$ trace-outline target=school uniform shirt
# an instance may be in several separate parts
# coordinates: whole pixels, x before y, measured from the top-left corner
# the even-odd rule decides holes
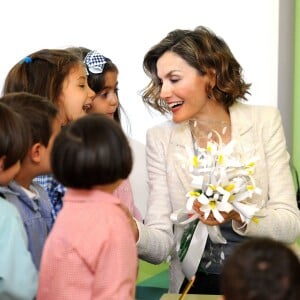
[[[27,238],[23,223],[19,213],[15,207],[0,196],[0,300],[27,300],[34,299],[37,290],[38,274],[32,260],[31,255],[27,248]],[[4,191],[1,188],[0,192]]]
[[[261,188],[261,195],[255,195],[253,199],[261,208],[258,213],[259,223],[252,222],[242,229],[236,221],[230,222],[232,232],[244,237],[267,236],[288,244],[295,242],[300,233],[300,215],[297,206],[294,186],[289,163],[290,157],[288,153],[280,114],[277,108],[250,105],[237,102],[229,108],[231,123],[231,138],[236,141],[241,148],[240,155],[250,158],[258,157],[256,164],[254,176],[257,186]],[[166,122],[148,130],[147,135],[146,153],[148,170],[149,194],[147,210],[144,223],[137,223],[139,230],[139,239],[137,243],[139,257],[151,263],[157,264],[170,258],[170,292],[178,292],[184,279],[180,261],[175,247],[180,241],[183,231],[183,226],[174,225],[170,218],[172,212],[185,207],[187,198],[186,193],[190,191],[191,177],[188,161],[193,151],[193,141],[188,122],[174,124],[171,120]],[[207,226],[201,223],[201,229],[207,237]],[[202,243],[206,243],[206,239],[203,239]],[[228,244],[233,245],[231,240]]]
[[[39,300],[68,300],[96,299],[107,300],[134,299],[137,270],[137,251],[134,236],[131,228],[129,219],[118,205],[122,202],[110,194],[97,190],[77,190],[68,188],[63,200],[64,204],[47,239],[42,257],[37,298]]]
[[[11,181],[8,186],[9,190],[4,193],[4,197],[18,209],[24,224],[28,239],[28,248],[32,256],[35,266],[39,271],[41,257],[45,241],[52,227],[52,221],[51,214],[52,206],[49,197],[43,188],[38,184],[33,182],[30,186],[30,190],[27,190],[22,187],[15,181]]]
[[[63,205],[62,199],[67,189],[61,184],[51,175],[42,175],[35,178],[34,181],[40,184],[47,192],[49,197],[52,204],[52,223],[54,223],[57,216]],[[130,212],[137,220],[141,221],[142,219],[141,213],[134,203],[134,198],[132,192],[131,185],[128,178],[120,184],[113,194],[118,198],[122,200],[122,201],[128,208]]]
[[[52,223],[54,223],[57,216],[62,207],[63,204],[62,199],[66,191],[66,188],[60,183],[55,179],[53,175],[49,174],[50,175],[41,175],[36,177],[33,181],[37,183],[42,186],[47,193],[50,199],[52,205],[52,209],[51,213],[52,217]]]

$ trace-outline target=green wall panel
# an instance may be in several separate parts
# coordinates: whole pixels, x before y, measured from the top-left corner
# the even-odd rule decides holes
[[[294,94],[293,117],[293,156],[292,160],[294,165],[300,174],[300,0],[295,0],[295,52],[294,85]]]

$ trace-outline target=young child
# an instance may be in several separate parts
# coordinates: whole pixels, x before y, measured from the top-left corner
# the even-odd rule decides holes
[[[237,247],[225,262],[222,272],[221,289],[224,296],[220,299],[237,300],[262,300],[296,300],[300,299],[300,261],[294,252],[283,243],[268,238],[255,238],[245,242]]]
[[[137,270],[137,251],[129,219],[121,208],[121,201],[112,195],[113,192],[130,173],[132,166],[132,159],[131,150],[126,137],[119,125],[106,116],[97,114],[91,114],[75,121],[63,128],[55,140],[51,157],[52,168],[55,176],[67,189],[63,200],[64,204],[50,233],[46,242],[42,258],[37,299],[41,300],[64,299],[99,299],[104,300],[134,299]]]
[[[120,103],[118,95],[118,68],[112,61],[112,60],[104,56],[97,51],[88,49],[83,47],[75,47],[66,49],[72,53],[80,57],[84,62],[87,70],[88,78],[88,83],[90,87],[96,94],[93,101],[93,104],[89,112],[94,113],[99,113],[104,114],[113,119],[121,125],[121,110],[125,116],[126,116],[123,108]],[[121,200],[128,208],[131,214],[137,219],[141,221],[142,219],[141,213],[135,204],[131,186],[129,179],[125,179],[122,183],[114,192],[114,195]]]
[[[62,126],[73,120],[85,115],[92,105],[92,99],[96,94],[88,87],[86,71],[83,63],[77,56],[73,55],[68,51],[60,49],[42,49],[27,56],[15,65],[9,72],[5,80],[3,91],[4,94],[12,92],[19,92],[23,91],[39,95],[45,97],[55,104],[59,111],[59,116]],[[37,177],[36,181],[42,185],[48,193],[53,206],[52,216],[54,220],[62,205],[62,198],[66,189],[51,175]]]
[[[52,220],[51,216],[52,206],[47,193],[39,184],[33,181],[34,177],[44,174],[51,174],[50,159],[50,152],[55,138],[61,127],[56,106],[47,99],[43,97],[24,92],[17,93],[9,93],[2,97],[1,102],[5,103],[27,120],[31,131],[31,142],[26,155],[22,161],[20,170],[15,177],[15,180],[10,182],[8,186],[9,190],[4,193],[5,198],[16,206],[20,213],[28,236],[29,246],[29,250],[37,269],[39,269],[40,261],[43,248],[45,241],[52,227]]]
[[[30,133],[28,125],[21,117],[4,104],[0,102],[0,233],[0,299],[15,299],[24,300],[33,299],[36,293],[37,287],[37,272],[32,260],[30,253],[27,248],[27,238],[21,217],[16,208],[10,203],[3,198],[3,193],[5,193],[7,184],[13,179],[20,169],[20,161],[25,157],[30,139]]]

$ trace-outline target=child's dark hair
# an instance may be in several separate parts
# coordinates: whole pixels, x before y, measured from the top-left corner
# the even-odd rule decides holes
[[[133,162],[131,150],[128,141],[119,124],[106,116],[98,113],[93,113],[72,122],[64,127],[55,139],[51,156],[51,163],[53,172],[58,181],[67,187],[82,189],[88,189],[98,185],[103,185],[112,183],[120,179],[126,179],[129,175],[131,171]]]
[[[1,102],[3,102],[9,106],[15,111],[21,115],[25,118],[30,126],[32,141],[31,145],[36,143],[40,143],[47,147],[50,138],[52,134],[52,128],[53,122],[58,113],[58,110],[55,105],[46,98],[36,95],[31,94],[26,92],[19,92],[15,93],[9,93],[1,98]]]
[[[88,79],[88,84],[89,86],[96,94],[100,92],[104,89],[105,85],[105,79],[104,74],[107,72],[114,72],[118,74],[119,72],[117,67],[110,59],[106,57],[107,61],[104,66],[103,71],[100,73],[96,74],[89,72]],[[87,55],[91,50],[87,48],[83,47],[70,47],[65,50],[67,50],[74,55],[78,56],[83,62],[84,60]],[[127,116],[119,100],[119,104],[118,107],[115,112],[113,117],[117,122],[121,123],[121,110],[127,119]],[[118,92],[117,95],[118,97]]]
[[[24,91],[46,97],[47,99],[56,104],[63,88],[63,82],[73,68],[84,64],[76,55],[72,55],[69,51],[61,49],[42,49],[29,55],[13,66],[6,77],[2,93],[4,94],[14,92],[19,92]]]
[[[296,300],[300,299],[300,262],[294,251],[278,241],[267,238],[254,238],[245,242],[237,247],[230,257],[226,258],[222,273],[221,286],[221,290],[226,300],[262,300]]]
[[[29,125],[23,117],[14,111],[4,103],[2,103],[3,97],[0,100],[0,157],[5,156],[4,165],[4,170],[8,169],[20,160],[23,160],[27,153],[31,140]]]

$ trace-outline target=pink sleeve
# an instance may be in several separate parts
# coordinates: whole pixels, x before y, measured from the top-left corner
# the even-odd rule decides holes
[[[135,206],[132,192],[131,185],[129,179],[125,179],[120,185],[114,192],[113,195],[119,199],[120,199],[123,204],[127,206],[130,212],[138,221],[142,221],[142,216],[138,208]]]

